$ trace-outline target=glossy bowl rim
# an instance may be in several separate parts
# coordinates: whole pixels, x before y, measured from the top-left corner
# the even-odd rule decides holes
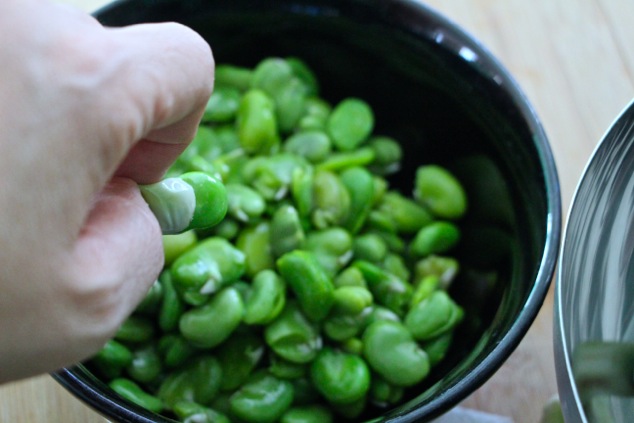
[[[447,411],[484,384],[502,365],[517,347],[534,321],[543,304],[549,289],[557,261],[562,228],[561,191],[555,161],[547,136],[541,122],[529,100],[510,73],[478,39],[431,7],[417,0],[385,0],[405,4],[416,9],[417,13],[435,24],[435,28],[441,28],[453,37],[441,46],[459,57],[465,47],[478,57],[477,71],[496,83],[511,99],[529,130],[537,153],[545,186],[546,208],[545,237],[537,274],[523,307],[516,319],[488,356],[478,363],[473,370],[446,390],[438,393],[433,400],[405,414],[382,420],[378,418],[372,421],[383,421],[395,423],[417,422],[436,417]],[[114,407],[118,417],[126,417],[130,422],[148,423],[154,421],[129,410],[104,395],[91,384],[78,375],[82,370],[76,367],[68,367],[52,374],[53,378],[68,390],[102,414],[111,415]],[[99,14],[134,0],[115,0],[94,12]],[[420,34],[421,38],[428,38],[430,34]],[[173,421],[164,417],[165,422]]]

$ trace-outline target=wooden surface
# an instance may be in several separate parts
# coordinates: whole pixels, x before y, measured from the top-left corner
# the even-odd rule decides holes
[[[624,0],[427,0],[428,4],[464,28],[482,42],[512,73],[534,106],[549,136],[559,171],[565,217],[578,180],[595,146],[614,119],[634,96],[634,49],[629,45],[634,38],[634,1]],[[543,404],[556,393],[552,341],[553,298],[552,289],[537,319],[522,343],[496,375],[464,402],[465,406],[510,417],[517,423],[539,423]],[[104,419],[93,412],[60,387],[48,375],[0,387],[0,423],[62,423],[104,423]],[[107,2],[102,0],[60,0],[91,12]]]

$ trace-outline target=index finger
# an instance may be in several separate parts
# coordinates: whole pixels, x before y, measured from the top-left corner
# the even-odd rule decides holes
[[[127,110],[129,114],[120,121],[113,123],[114,127],[128,136],[124,143],[124,151],[114,175],[130,178],[139,183],[150,183],[158,180],[193,138],[213,87],[214,63],[210,47],[201,37],[186,27],[172,23],[146,24],[108,30],[123,50],[121,79],[115,83],[113,89],[122,104],[112,106]]]

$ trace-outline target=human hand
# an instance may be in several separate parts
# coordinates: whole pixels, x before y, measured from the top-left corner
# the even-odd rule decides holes
[[[4,0],[0,5],[0,25],[5,35],[0,46],[0,240],[0,383],[53,370],[88,357],[103,345],[143,297],[163,266],[160,226],[139,194],[137,183],[155,183],[192,138],[213,85],[213,58],[209,47],[195,32],[176,24],[137,25],[124,28],[103,28],[95,19],[77,10],[45,0]]]

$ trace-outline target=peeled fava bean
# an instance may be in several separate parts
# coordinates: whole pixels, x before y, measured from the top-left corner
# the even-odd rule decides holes
[[[156,217],[164,234],[177,234],[191,229],[208,228],[220,222],[226,214],[228,205],[226,189],[220,180],[201,172],[191,172],[183,174],[179,177],[169,178],[154,184],[140,186],[141,193]]]

